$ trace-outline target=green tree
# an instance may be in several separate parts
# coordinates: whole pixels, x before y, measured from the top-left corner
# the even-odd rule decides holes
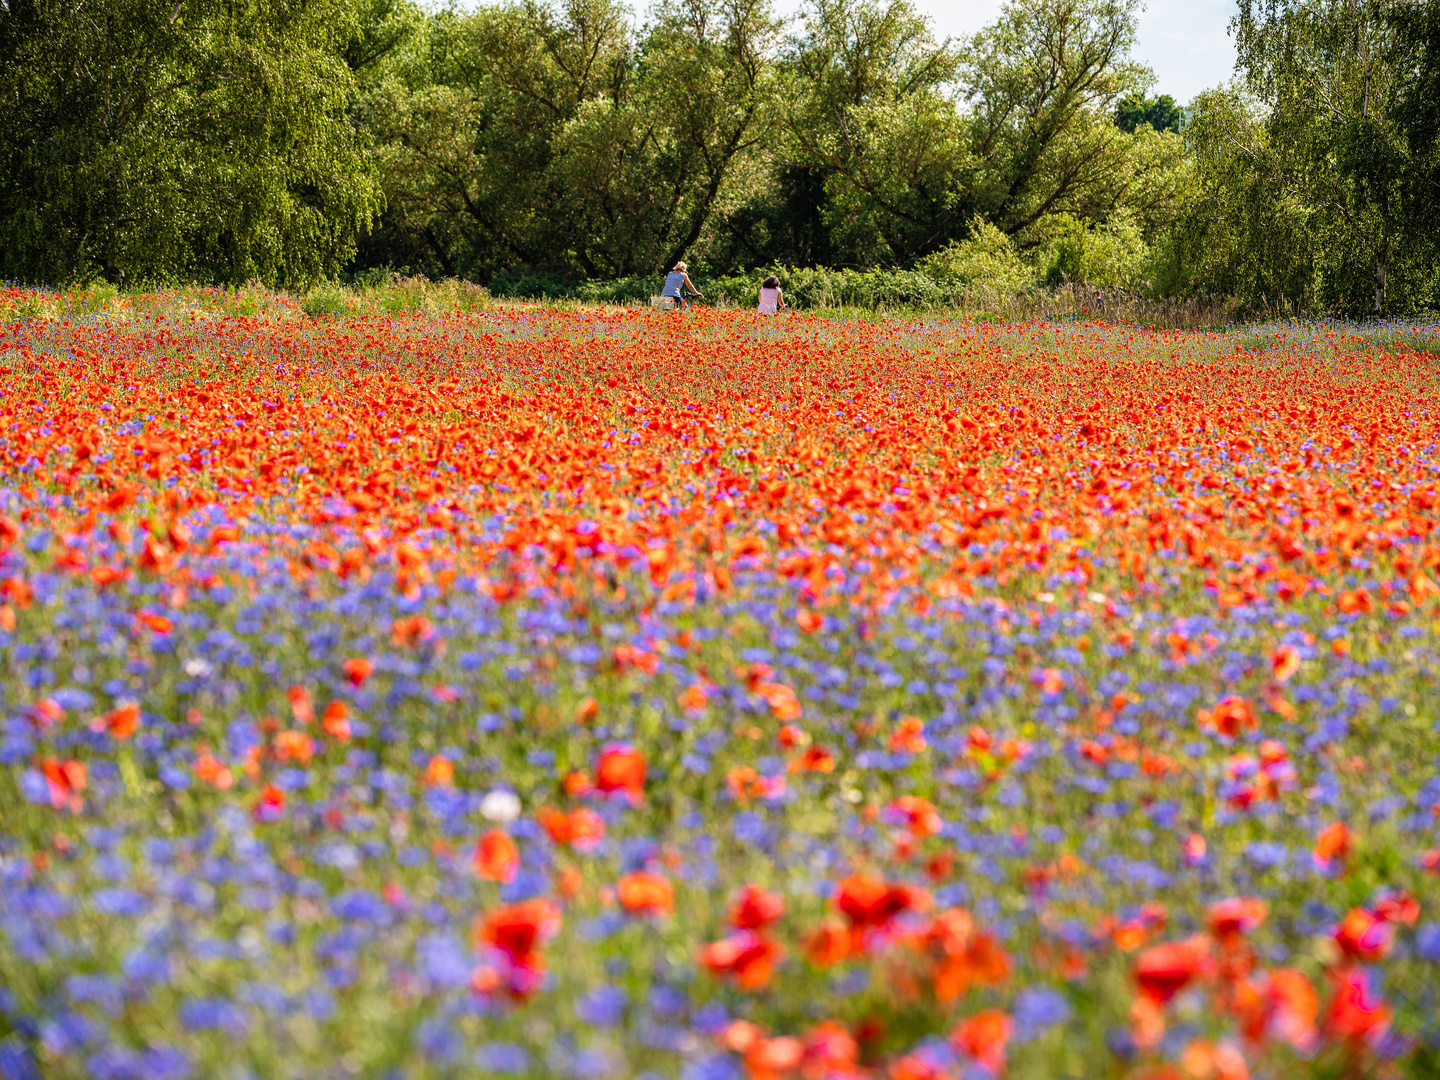
[[[790,40],[784,63],[787,72],[783,109],[789,141],[782,153],[788,166],[824,178],[824,215],[832,249],[842,262],[854,265],[905,265],[965,233],[967,219],[955,210],[953,194],[965,156],[962,119],[947,89],[958,74],[958,55],[948,42],[935,42],[927,22],[907,0],[814,0],[802,15],[802,32]]]
[[[1426,237],[1434,237],[1440,225],[1440,6],[1428,2],[1395,5],[1388,14],[1394,33],[1394,54],[1396,67],[1405,74],[1400,85],[1394,110],[1406,145],[1408,167],[1402,194],[1405,207],[1404,218],[1410,230]]]
[[[1276,151],[1261,107],[1234,87],[1204,92],[1192,102],[1185,132],[1193,163],[1193,192],[1164,243],[1164,263],[1157,283],[1162,291],[1171,294],[1207,293],[1242,297],[1266,311],[1308,310],[1316,305],[1316,248],[1307,193],[1293,183],[1284,168],[1285,156]]]
[[[662,8],[643,35],[635,35],[625,8],[610,0],[571,0],[557,8],[530,1],[434,19],[426,37],[370,94],[366,113],[377,134],[395,231],[421,237],[444,268],[484,278],[514,266],[543,267],[601,277],[653,271],[714,243],[714,226],[749,184],[764,181],[754,166],[766,133],[763,121],[774,81],[770,54],[778,29],[764,0],[679,0]]]
[[[0,13],[0,269],[8,277],[56,283],[99,276],[116,283],[185,280],[240,282],[252,277],[299,285],[338,269],[353,251],[355,236],[381,206],[377,174],[362,136],[347,116],[353,78],[341,55],[357,32],[352,11],[339,0],[113,0],[101,6],[77,0],[9,0]]]
[[[1148,125],[1155,131],[1180,131],[1184,122],[1184,110],[1176,104],[1170,95],[1162,95],[1155,99],[1146,98],[1143,94],[1132,92],[1121,100],[1115,112],[1115,122],[1122,130],[1132,134],[1142,125]]]
[[[958,47],[935,42],[926,23],[905,0],[814,0],[788,58],[787,106],[791,139],[787,164],[823,174],[833,250],[851,263],[907,265],[969,235],[976,219],[983,219],[1031,249],[1044,242],[1048,217],[1067,214],[1101,224],[1123,210],[1149,240],[1167,227],[1177,210],[1185,176],[1184,143],[1173,131],[1121,131],[1112,120],[1119,100],[1145,87],[1150,73],[1130,60],[1136,0],[1011,0],[996,22]]]
[[[1179,155],[1179,143],[1163,139],[1148,148],[1170,147],[1171,156],[1135,155],[1135,139],[1118,130],[1111,119],[1118,99],[1148,82],[1149,72],[1129,59],[1138,0],[1011,0],[995,24],[975,36],[965,54],[963,89],[971,108],[969,143],[973,161],[964,179],[963,201],[968,214],[979,214],[1006,232],[1023,236],[1049,215],[1066,213],[1098,221],[1131,202],[1145,187],[1135,168],[1169,167]]]
[[[714,245],[716,222],[765,177],[757,168],[767,135],[774,88],[771,55],[780,30],[766,0],[684,0],[664,8],[641,44],[633,90],[618,108],[588,110],[570,126],[561,145],[567,149],[561,174],[581,218],[599,227],[597,241],[587,244],[617,272],[646,272],[667,267],[698,246],[701,257]]]
[[[1232,259],[1258,267],[1272,257],[1252,245],[1274,240],[1274,225],[1264,222],[1273,204],[1285,207],[1288,272],[1263,274],[1291,303],[1357,314],[1407,309],[1425,297],[1433,274],[1433,242],[1411,219],[1407,190],[1413,191],[1414,162],[1406,136],[1403,104],[1413,92],[1416,72],[1402,64],[1403,48],[1396,32],[1396,16],[1412,6],[1390,0],[1242,0],[1234,23],[1238,63],[1245,89],[1258,105],[1243,154],[1248,166],[1242,175],[1226,169],[1203,175],[1208,200],[1228,201],[1261,220],[1226,227],[1233,235],[1249,239],[1233,248]],[[1197,152],[1208,161],[1227,161],[1227,150],[1211,148],[1206,140],[1227,137],[1225,124],[1202,126],[1197,132]],[[1258,194],[1238,198],[1227,183]]]

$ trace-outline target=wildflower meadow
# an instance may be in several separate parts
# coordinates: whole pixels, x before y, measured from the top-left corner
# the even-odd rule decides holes
[[[1436,670],[1440,615],[1440,375],[1408,325],[1378,334],[1322,324],[1201,333],[1068,321],[1015,324],[486,306],[426,313],[369,309],[312,317],[297,305],[195,290],[43,314],[45,295],[9,290],[0,353],[0,1078],[488,1077],[744,1080],[1414,1078],[1440,1075],[1440,736]]]

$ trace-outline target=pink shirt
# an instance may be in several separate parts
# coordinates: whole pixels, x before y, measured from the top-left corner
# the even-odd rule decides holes
[[[781,296],[781,290],[777,288],[762,288],[759,293],[758,313],[765,314],[774,314],[778,312],[778,307]]]

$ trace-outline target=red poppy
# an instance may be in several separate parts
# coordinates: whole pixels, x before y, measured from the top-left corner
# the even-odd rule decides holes
[[[673,886],[670,880],[662,875],[643,871],[638,871],[623,875],[616,884],[616,895],[622,907],[630,914],[656,916],[667,915],[674,911],[675,903]]]
[[[476,845],[474,856],[475,873],[483,880],[505,882],[513,880],[519,865],[519,851],[514,841],[504,830],[495,829],[486,833]]]
[[[1165,943],[1150,947],[1137,956],[1133,970],[1135,980],[1142,995],[1159,1005],[1164,1005],[1207,969],[1209,958],[1208,944],[1201,937],[1182,941]]]
[[[1007,1014],[997,1009],[989,1009],[974,1014],[961,1021],[950,1032],[950,1041],[956,1050],[970,1058],[994,1076],[998,1076],[1005,1071],[1005,1050],[1013,1029],[1013,1022]]]
[[[632,804],[637,805],[643,801],[646,773],[646,760],[638,750],[628,746],[618,746],[605,749],[601,754],[595,769],[595,787],[602,792],[623,792]]]
[[[746,885],[734,901],[729,916],[730,924],[738,929],[753,930],[764,929],[782,917],[785,911],[785,897],[778,893],[768,892],[754,885]]]

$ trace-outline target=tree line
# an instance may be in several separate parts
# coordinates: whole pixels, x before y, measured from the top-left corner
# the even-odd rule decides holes
[[[1181,107],[1151,95],[1154,75],[1132,58],[1138,0],[1009,0],[994,24],[961,41],[940,41],[907,0],[809,0],[797,19],[781,20],[770,0],[661,0],[639,21],[620,0],[519,0],[434,11],[396,0],[0,0],[0,275],[25,282],[237,283],[254,278],[294,288],[343,272],[385,267],[492,283],[523,273],[592,280],[652,274],[684,257],[702,274],[727,275],[775,265],[916,270],[1003,291],[1082,281],[1159,295],[1235,295],[1270,310],[1388,313],[1436,304],[1440,14],[1420,0],[1243,0],[1234,24],[1236,78]]]

